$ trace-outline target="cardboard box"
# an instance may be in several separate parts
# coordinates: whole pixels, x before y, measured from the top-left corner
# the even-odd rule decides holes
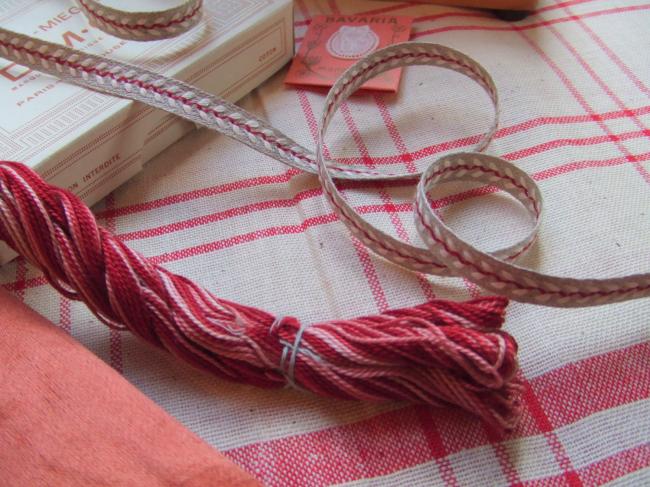
[[[174,116],[138,103],[105,95],[72,85],[0,58],[0,105],[4,108],[0,121],[0,159],[26,163],[52,184],[70,189],[91,206],[142,169],[143,164],[192,129],[193,125]],[[202,21],[190,31],[176,38],[151,42],[125,41],[106,34],[90,26],[87,19],[72,2],[57,0],[0,0],[0,21],[4,27],[89,52],[132,63],[188,82],[235,102],[266,80],[293,57],[293,13],[291,0],[205,0]],[[13,257],[0,241],[0,265]]]

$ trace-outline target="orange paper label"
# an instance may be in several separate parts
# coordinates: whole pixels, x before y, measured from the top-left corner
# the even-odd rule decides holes
[[[359,59],[376,50],[394,44],[409,40],[412,21],[412,17],[362,16],[320,16],[314,17],[288,72],[285,84],[331,87],[342,73]],[[363,85],[363,89],[395,92],[398,87],[402,69],[395,69],[381,74]]]

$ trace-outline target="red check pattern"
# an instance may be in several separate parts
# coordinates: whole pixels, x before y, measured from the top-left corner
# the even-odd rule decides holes
[[[84,343],[175,416],[268,485],[599,485],[614,481],[628,486],[650,483],[650,337],[648,300],[573,311],[513,304],[505,327],[519,341],[522,375],[526,384],[524,421],[507,438],[460,412],[419,407],[379,406],[317,398],[291,390],[270,392],[215,380],[94,321],[83,306],[58,298],[36,271],[20,260],[0,269],[0,283]],[[650,75],[646,53],[650,40],[650,4],[641,0],[545,0],[534,14],[517,23],[504,23],[482,12],[404,2],[296,0],[296,35],[299,42],[313,15],[325,13],[414,15],[414,38],[449,45],[479,60],[493,75],[501,95],[501,128],[488,151],[516,162],[539,182],[548,206],[541,238],[522,264],[557,274],[601,277],[648,271],[650,220]],[[157,263],[220,291],[224,297],[311,321],[381,312],[388,308],[413,305],[435,297],[465,299],[481,292],[461,281],[415,276],[386,263],[352,240],[330,211],[315,178],[283,167],[221,136],[197,131],[147,165],[143,173],[110,196],[95,210],[103,224]],[[400,165],[412,171],[443,152],[466,149],[476,143],[489,117],[470,87],[436,70],[408,69],[398,96],[371,95],[350,100],[335,121],[329,141],[336,158],[377,167]],[[483,248],[498,247],[528,224],[488,189],[455,193],[453,186],[434,205],[462,234],[475,238]],[[324,93],[283,87],[281,73],[242,102],[245,108],[267,117],[271,123],[311,148]],[[413,238],[411,188],[402,184],[343,183],[345,194],[368,219],[403,238]]]

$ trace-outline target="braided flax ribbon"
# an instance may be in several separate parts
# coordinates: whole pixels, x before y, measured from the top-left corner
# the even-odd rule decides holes
[[[508,300],[504,297],[487,297],[463,303],[435,300],[418,306],[350,320],[336,320],[307,326],[290,317],[276,318],[260,310],[218,298],[192,282],[151,263],[98,226],[90,210],[70,192],[49,185],[28,168],[16,163],[0,162],[0,238],[42,270],[49,281],[66,297],[83,300],[107,326],[132,331],[143,339],[221,377],[265,387],[280,387],[288,383],[326,396],[371,400],[402,400],[434,405],[455,404],[499,428],[512,428],[520,413],[515,340],[500,329]],[[396,239],[364,221],[338,192],[334,179],[379,180],[413,178],[420,175],[384,173],[365,168],[337,164],[323,159],[323,144],[327,128],[339,105],[367,80],[389,69],[416,64],[436,66],[459,72],[480,84],[495,105],[495,121],[475,148],[478,152],[488,144],[496,129],[498,117],[497,91],[490,76],[479,64],[456,50],[428,43],[405,43],[379,50],[353,65],[337,82],[327,96],[315,155],[255,116],[226,101],[190,85],[135,66],[91,55],[0,28],[0,53],[7,59],[95,90],[149,104],[229,136],[289,166],[318,175],[333,209],[357,238],[382,257],[414,271],[446,276],[463,276],[486,289],[517,300],[556,306],[586,306],[650,296],[650,274],[603,280],[581,280],[546,276],[516,266],[510,262],[530,248],[536,238],[543,207],[540,192],[532,179],[509,162],[477,152],[448,155],[431,164],[421,176],[416,195],[415,215],[417,228],[428,248],[418,248]],[[535,224],[528,237],[509,247],[487,255],[457,237],[437,216],[429,204],[429,196],[436,184],[459,179],[493,185],[508,192],[528,210]],[[79,0],[95,26],[121,37],[146,41],[176,35],[198,23],[201,1],[189,1],[178,8],[156,13],[126,13],[107,8],[93,0]]]
[[[91,25],[105,32],[120,38],[140,41],[164,39],[180,35],[194,26],[200,21],[202,10],[202,0],[194,0],[184,1],[176,7],[156,12],[126,12],[122,10],[109,7],[95,0],[76,0],[81,9],[87,16]]]

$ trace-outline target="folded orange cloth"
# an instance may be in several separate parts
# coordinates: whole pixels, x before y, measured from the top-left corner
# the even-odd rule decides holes
[[[92,485],[167,486],[255,486],[259,483],[189,431],[128,383],[125,379],[73,339],[4,291],[0,290],[0,482],[4,486],[88,486]]]

